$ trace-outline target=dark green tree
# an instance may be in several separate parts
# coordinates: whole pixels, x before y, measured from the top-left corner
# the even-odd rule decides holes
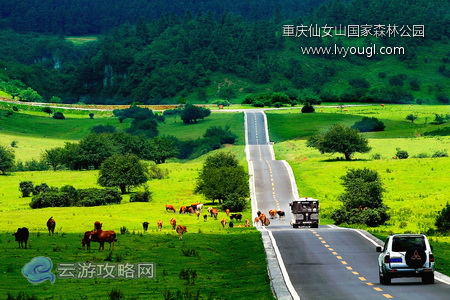
[[[222,152],[209,156],[206,160],[200,173],[196,183],[195,193],[203,194],[206,198],[214,201],[217,200],[221,203],[226,200],[231,200],[230,196],[234,194],[233,199],[237,199],[244,198],[249,196],[248,176],[243,167],[239,165],[237,159],[233,154]]]
[[[337,124],[330,128],[327,132],[310,137],[307,141],[307,146],[318,149],[322,154],[327,153],[340,153],[344,154],[346,160],[351,160],[352,156],[355,152],[366,153],[372,149],[368,145],[368,140],[359,134],[358,130],[343,125]]]
[[[88,169],[91,165],[94,169],[99,169],[101,163],[114,154],[118,153],[118,148],[113,142],[110,138],[109,134],[90,134],[85,137],[79,142],[81,162],[84,168]]]
[[[53,170],[56,171],[58,167],[64,164],[64,148],[60,147],[59,148],[47,149],[46,149],[42,155],[42,160],[47,164],[52,167]]]
[[[196,120],[200,119],[202,120],[206,117],[210,115],[211,111],[208,109],[203,107],[199,107],[188,103],[182,111],[181,114],[181,118],[185,124],[197,123],[198,121]]]
[[[386,128],[385,127],[384,123],[378,119],[374,117],[370,118],[371,117],[363,117],[362,121],[354,122],[356,123],[350,127],[356,129],[362,132],[382,131]]]
[[[413,114],[409,114],[406,116],[406,120],[408,120],[412,122],[413,124],[414,122],[418,117],[417,115]]]
[[[213,126],[207,129],[204,135],[202,136],[205,138],[217,138],[219,139],[221,144],[234,144],[236,141],[237,137],[234,133],[230,131],[230,126],[226,125],[224,129],[220,126]]]
[[[129,188],[140,186],[148,181],[147,166],[142,163],[137,156],[132,154],[120,155],[116,154],[105,160],[101,166],[98,179],[98,184],[105,187],[119,187],[122,194],[126,193],[131,189]]]
[[[5,175],[6,175],[9,170],[11,170],[14,166],[14,161],[15,157],[14,150],[6,146],[2,145],[0,145],[0,170],[4,176]]]
[[[19,190],[21,191],[22,195],[22,197],[29,197],[33,191],[34,189],[33,183],[30,181],[21,181],[19,185]]]
[[[174,139],[167,137],[156,137],[151,140],[150,145],[151,152],[150,154],[151,160],[153,160],[156,164],[160,164],[165,163],[168,158],[172,158],[177,156],[179,152],[175,144]]]
[[[438,231],[445,232],[450,230],[450,206],[448,202],[445,207],[439,212],[436,218],[435,226],[437,227]]]
[[[379,175],[376,171],[365,168],[361,169],[350,169],[347,174],[341,177],[342,183],[346,191],[337,198],[344,204],[340,209],[334,211],[331,217],[338,224],[344,223],[355,224],[353,223],[365,224],[369,226],[376,226],[384,224],[389,218],[387,211],[388,207],[383,204],[383,194],[384,190],[382,181]]]

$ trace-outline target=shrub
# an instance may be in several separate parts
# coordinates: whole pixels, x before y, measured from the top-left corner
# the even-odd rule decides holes
[[[178,108],[174,109],[169,109],[164,111],[163,114],[165,116],[173,115],[177,115],[181,114],[182,110]]]
[[[39,161],[35,159],[32,159],[32,160],[24,162],[18,161],[14,169],[16,171],[22,172],[25,171],[42,171],[49,170],[50,168],[51,167],[42,160]]]
[[[302,107],[301,112],[304,113],[314,113],[315,111],[315,110],[313,106],[309,104],[306,104]]]
[[[381,155],[382,154],[377,153],[372,155],[372,159],[376,160],[380,160],[382,158]]]
[[[383,122],[374,117],[370,118],[371,117],[363,117],[362,121],[354,122],[356,123],[350,127],[356,129],[361,132],[382,131],[386,128]]]
[[[82,189],[78,190],[79,196],[79,204],[83,206],[94,206],[112,204],[118,204],[121,202],[122,198],[120,194],[117,190],[111,189],[106,189],[90,188],[88,189]]]
[[[34,209],[38,208],[51,207],[64,207],[71,206],[71,200],[67,193],[57,192],[50,191],[50,192],[41,193],[33,197],[31,203],[30,202],[30,207]]]
[[[152,194],[148,189],[146,186],[144,192],[136,192],[136,193],[131,195],[130,198],[130,202],[148,202],[152,200]]]
[[[431,157],[426,153],[420,153],[416,155],[415,154],[414,158],[426,158]]]
[[[253,95],[247,95],[243,101],[242,104],[253,104],[255,101],[255,99]]]
[[[46,183],[41,183],[40,185],[36,185],[33,190],[33,195],[38,195],[38,194],[47,192],[51,189],[50,188]]]
[[[21,191],[22,195],[22,197],[29,197],[33,191],[33,183],[30,181],[21,181],[19,185],[19,190]]]
[[[234,144],[237,138],[236,134],[230,131],[230,126],[226,125],[224,129],[220,126],[215,126],[208,128],[203,136],[205,138],[210,138],[215,137],[219,139],[221,145],[222,144]]]
[[[12,107],[13,111],[17,111],[15,112],[19,111],[18,107],[16,106],[14,106]]]
[[[439,150],[435,152],[432,155],[433,158],[445,157],[449,157],[448,156],[447,150]]]
[[[89,115],[90,119],[94,119],[94,113],[89,113]]]
[[[43,107],[42,110],[42,112],[49,114],[49,115],[52,114],[52,109],[49,107]]]
[[[61,112],[56,112],[53,114],[53,118],[56,119],[60,119],[64,120],[65,118],[64,114]]]
[[[450,230],[450,206],[448,202],[445,207],[439,212],[436,218],[435,226],[437,227],[438,231],[445,232]]]
[[[148,168],[148,172],[149,178],[154,179],[162,179],[168,176],[170,170],[161,168],[157,165],[155,164],[153,165],[152,165]]]
[[[222,204],[222,209],[224,212],[227,208],[228,209],[232,212],[242,212],[246,207],[247,203],[244,197],[238,197],[240,196],[234,194],[230,194],[227,198]]]
[[[404,150],[398,149],[400,148],[397,148],[396,157],[399,159],[407,159],[409,156],[408,152]]]
[[[260,101],[255,101],[251,104],[255,107],[264,107],[264,103]]]
[[[412,122],[413,124],[414,122],[418,117],[418,116],[413,114],[409,114],[406,116],[406,120],[408,120]]]

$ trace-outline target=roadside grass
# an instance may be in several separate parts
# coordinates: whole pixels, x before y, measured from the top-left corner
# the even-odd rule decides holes
[[[447,127],[448,123],[438,125],[428,124],[434,120],[435,113],[440,114],[450,114],[450,106],[438,105],[387,105],[383,107],[377,105],[375,106],[365,106],[345,107],[348,111],[341,113],[339,108],[333,107],[328,107],[316,108],[317,113],[309,114],[303,114],[297,110],[272,110],[266,112],[268,120],[271,140],[277,142],[295,139],[304,139],[316,133],[325,131],[334,124],[341,124],[349,126],[353,125],[356,121],[360,121],[363,116],[371,117],[375,117],[384,122],[386,126],[385,131],[364,133],[367,138],[405,138],[417,136],[429,131],[436,130],[440,128]],[[418,119],[413,123],[406,120],[406,116],[411,113],[418,115]]]
[[[62,299],[78,299],[79,295],[89,295],[90,299],[107,299],[107,292],[114,287],[119,289],[128,297],[163,299],[164,290],[185,292],[186,287],[194,292],[199,291],[204,298],[223,299],[253,299],[256,285],[261,299],[272,299],[265,262],[265,254],[259,232],[253,228],[241,228],[244,222],[235,222],[235,228],[222,228],[220,218],[229,218],[220,210],[218,220],[208,217],[206,222],[202,219],[209,205],[220,207],[206,202],[202,196],[193,194],[196,178],[206,156],[195,160],[182,163],[171,162],[160,166],[169,170],[169,176],[161,180],[150,180],[147,184],[153,195],[152,201],[147,203],[129,203],[129,195],[125,195],[121,204],[95,207],[71,207],[32,209],[28,205],[32,197],[21,198],[17,187],[21,181],[30,180],[37,184],[44,182],[51,186],[61,186],[70,184],[77,188],[98,187],[96,183],[98,171],[72,171],[16,172],[0,178],[0,219],[5,221],[0,223],[0,260],[8,263],[0,265],[0,290],[17,294],[21,291],[41,297],[58,296]],[[124,262],[156,262],[156,280],[119,280],[93,279],[59,280],[53,285],[47,283],[36,286],[30,285],[20,273],[22,266],[36,256],[46,256],[51,258],[54,264],[65,262],[103,262],[110,251],[97,251],[98,244],[93,243],[91,251],[82,251],[80,242],[84,231],[91,230],[95,221],[102,221],[104,230],[114,230],[118,235],[118,241],[113,252],[113,263],[117,256]],[[205,207],[198,221],[195,215],[165,212],[165,204],[172,204],[177,208],[197,202],[205,203]],[[30,249],[18,249],[12,233],[20,227],[27,227],[30,231]],[[181,270],[189,268],[197,271],[196,285],[188,286],[179,276]],[[173,217],[177,219],[177,224],[186,225],[188,231],[180,242],[176,233],[170,228],[169,221]],[[241,164],[245,164],[244,146],[234,146],[216,150],[234,152]],[[56,236],[48,237],[46,221],[51,215],[56,221]],[[181,250],[195,249],[199,256],[185,257]],[[249,208],[242,212],[243,219],[252,217]],[[146,220],[149,224],[149,232],[143,233],[142,224]],[[157,232],[157,220],[163,220],[163,231]],[[123,225],[129,230],[130,234],[120,234],[120,229]]]

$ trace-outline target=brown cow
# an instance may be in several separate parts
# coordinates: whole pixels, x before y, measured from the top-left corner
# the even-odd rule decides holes
[[[184,232],[187,232],[187,230],[186,226],[178,225],[176,229],[176,231],[179,235],[179,239],[182,240],[182,235],[183,237]]]
[[[211,218],[213,215],[212,213],[213,209],[212,207],[208,207],[207,211],[209,212]]]
[[[180,214],[185,212],[186,207],[185,206],[181,206],[179,212]]]
[[[273,209],[269,211],[270,218],[273,219],[275,218],[277,214],[277,210],[275,209]]]
[[[170,221],[170,223],[172,227],[172,229],[175,229],[176,227],[176,219],[174,218],[173,217]]]
[[[84,234],[84,236],[81,242],[83,251],[86,247],[88,251],[89,249],[90,251],[90,241],[91,243],[90,237],[92,233],[92,231],[86,231]]]
[[[95,231],[94,230],[90,236],[90,240],[94,242],[98,242],[100,244],[99,249],[100,250],[104,250],[104,243],[107,242],[110,244],[110,250],[114,248],[114,244],[117,240],[117,236],[115,232],[110,230],[111,231],[105,231],[100,229],[100,230]]]
[[[15,236],[15,240],[18,241],[19,247],[19,248],[23,248],[27,249],[27,243],[29,236],[29,232],[28,228],[22,227],[24,228],[18,228],[17,232],[12,234]]]
[[[223,227],[224,229],[227,222],[225,218],[223,218],[221,219],[221,223]]]
[[[259,212],[258,210],[257,215],[259,218],[262,213],[261,211],[260,211]]]
[[[225,209],[227,210],[225,211],[227,216],[229,216],[230,210],[229,209]]]
[[[247,218],[245,221],[244,227],[250,227],[250,220]]]
[[[98,221],[97,220],[94,224],[95,231],[96,230],[100,230],[102,227],[102,223],[101,223]]]
[[[208,215],[206,214],[203,215],[204,222],[206,222],[208,217]]]
[[[260,218],[259,217],[255,217],[254,220],[254,222],[255,226],[259,226],[260,220]]]
[[[166,204],[166,206],[165,204],[166,212],[168,211],[172,211],[176,213],[176,210],[173,205]]]
[[[264,225],[266,221],[267,218],[265,214],[261,213],[261,215],[259,217],[260,220],[262,225]]]
[[[219,209],[215,208],[213,209],[212,210],[212,216],[213,216],[215,220],[217,220],[218,214],[218,210]]]
[[[265,227],[266,226],[270,225],[270,220],[267,218],[266,217],[262,223]]]
[[[196,213],[197,219],[198,221],[200,214],[200,212],[198,211]]]
[[[161,231],[162,229],[163,222],[160,220],[157,221],[158,231]]]
[[[56,228],[56,223],[54,219],[52,218],[54,217],[50,217],[47,222],[46,225],[47,223],[48,232],[49,230],[49,235],[53,235],[54,234],[55,226]]]

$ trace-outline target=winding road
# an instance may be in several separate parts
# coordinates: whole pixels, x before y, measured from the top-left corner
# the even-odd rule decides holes
[[[378,280],[377,261],[378,254],[374,248],[382,242],[363,231],[341,228],[331,225],[320,226],[316,229],[304,228],[294,229],[289,225],[290,215],[288,203],[298,197],[297,189],[290,166],[284,161],[275,160],[272,146],[268,137],[267,122],[264,112],[260,110],[247,110],[245,114],[247,157],[251,178],[251,190],[253,206],[253,216],[259,210],[268,215],[270,209],[284,210],[286,214],[286,221],[271,220],[271,225],[261,230],[269,264],[269,273],[277,299],[325,300],[330,299],[356,300],[365,299],[403,299],[407,300],[426,299],[450,299],[450,278],[436,273],[436,283],[430,285],[422,284],[420,278],[410,278],[394,279],[391,285],[381,285]]]

